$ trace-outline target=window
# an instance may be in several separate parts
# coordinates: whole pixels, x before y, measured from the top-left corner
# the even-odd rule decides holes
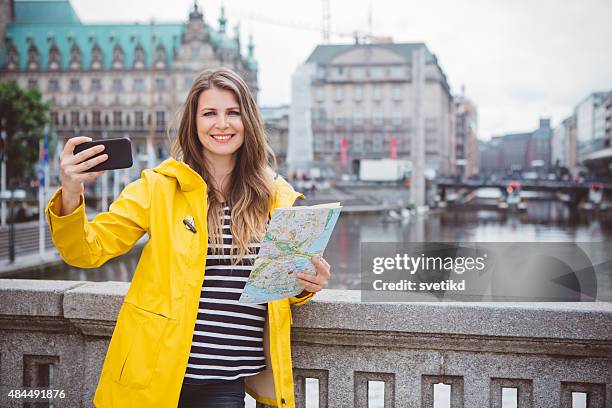
[[[122,124],[122,112],[120,111],[114,111],[113,114],[113,125],[116,126],[121,126]]]
[[[112,89],[114,92],[118,92],[123,91],[123,80],[121,79],[113,79],[112,82]]]
[[[50,118],[51,122],[54,126],[58,126],[59,124],[59,117],[57,112],[52,111],[51,113],[50,111]]]
[[[374,133],[372,137],[372,150],[377,153],[382,152],[383,144],[383,139],[382,134],[378,133]]]
[[[374,100],[376,101],[380,101],[382,98],[382,86],[380,85],[374,85],[373,87],[373,91],[372,95]]]
[[[80,80],[78,79],[71,79],[70,82],[70,91],[75,92],[80,92],[81,90]]]
[[[158,160],[162,160],[166,158],[165,148],[163,144],[162,145],[161,143],[157,145],[156,153],[157,157]]]
[[[317,66],[316,75],[317,79],[324,79],[326,74],[325,69],[323,66]]]
[[[402,99],[402,89],[401,85],[394,85],[392,89],[392,94],[393,100],[397,101]]]
[[[355,101],[361,101],[363,98],[363,87],[360,85],[357,85],[353,86],[353,97]]]
[[[361,67],[353,67],[351,70],[351,75],[352,79],[361,79],[365,78],[365,68]]]
[[[139,92],[144,92],[145,90],[145,80],[141,78],[136,78],[134,81],[134,91]]]
[[[340,112],[336,112],[334,116],[334,124],[339,125],[345,124],[344,123],[344,117],[342,113]]]
[[[166,124],[165,119],[165,112],[163,111],[157,111],[156,114],[156,126],[157,128],[161,128],[165,127]]]
[[[144,115],[142,111],[136,111],[135,114],[135,126],[138,128],[143,128],[144,126]]]
[[[342,76],[344,73],[344,68],[342,66],[338,66],[337,68],[336,66],[336,72],[337,76]]]
[[[100,91],[102,90],[102,86],[101,81],[99,78],[92,78],[91,83],[91,91]]]
[[[379,79],[384,78],[385,74],[385,68],[383,67],[375,66],[370,69],[370,77],[374,79]]]
[[[400,125],[402,124],[402,120],[401,111],[397,110],[394,110],[392,113],[392,124],[395,125]]]
[[[383,123],[383,118],[382,111],[378,110],[375,110],[373,113],[372,121],[373,125],[382,125]]]
[[[363,152],[363,148],[364,134],[362,133],[355,133],[353,137],[353,151],[357,153],[361,153]]]
[[[315,151],[320,152],[324,150],[325,146],[325,134],[315,134],[314,137],[314,147]]]
[[[185,77],[184,80],[183,90],[188,91],[190,88],[193,81],[192,78],[188,77]]]
[[[60,87],[59,80],[53,78],[49,80],[48,86],[48,90],[51,92],[56,92],[60,91]]]
[[[344,96],[344,91],[342,86],[341,85],[335,87],[335,100],[338,102],[342,101]]]
[[[315,95],[316,101],[321,102],[324,100],[324,88],[322,87],[317,87],[315,90]]]
[[[100,111],[92,111],[92,125],[95,126],[101,126],[101,115]]]
[[[161,78],[157,78],[155,81],[155,87],[157,91],[165,91],[166,89],[166,83],[165,79]]]
[[[399,78],[403,78],[405,75],[405,70],[403,66],[392,66],[390,69],[390,76],[397,79]]]
[[[27,87],[33,89],[37,89],[38,87],[38,80],[34,78],[29,78],[27,83]]]
[[[70,113],[71,121],[71,125],[74,126],[80,126],[79,113],[78,111],[73,111]]]
[[[353,124],[358,125],[362,125],[363,123],[363,114],[361,110],[354,110],[353,113],[353,121],[352,119]]]

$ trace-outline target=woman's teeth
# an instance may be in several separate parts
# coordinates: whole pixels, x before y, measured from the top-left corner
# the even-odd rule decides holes
[[[230,139],[233,135],[218,136],[219,135],[212,135],[212,137],[216,140],[226,140]]]

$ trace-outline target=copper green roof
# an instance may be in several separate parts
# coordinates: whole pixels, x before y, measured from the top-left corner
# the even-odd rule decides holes
[[[133,66],[136,47],[140,45],[145,50],[145,68],[151,67],[151,60],[156,54],[156,50],[161,44],[166,50],[166,66],[171,67],[174,54],[181,47],[181,38],[187,27],[186,23],[138,23],[82,24],[68,0],[15,0],[15,20],[7,25],[0,51],[0,70],[7,65],[7,45],[11,40],[19,53],[19,70],[26,70],[28,50],[32,43],[37,47],[40,57],[40,65],[42,72],[47,69],[50,49],[54,43],[60,50],[60,70],[68,70],[71,49],[74,43],[79,47],[81,54],[82,69],[90,69],[92,51],[97,44],[103,52],[103,69],[107,70],[111,68],[114,48],[119,44],[124,54],[124,66],[127,70]],[[224,47],[231,48],[239,55],[238,42],[234,39],[207,26],[211,44],[215,47]],[[252,64],[253,57],[249,55],[247,64]]]
[[[39,51],[41,70],[46,70],[51,44],[56,44],[60,51],[60,65],[62,70],[66,70],[69,64],[70,52],[73,42],[80,48],[82,57],[82,65],[84,69],[90,68],[92,50],[97,45],[101,48],[103,56],[103,69],[110,69],[111,65],[114,46],[119,45],[124,53],[124,64],[127,69],[133,66],[135,49],[140,44],[145,52],[145,67],[150,67],[152,50],[154,55],[157,47],[162,44],[166,51],[166,63],[169,67],[172,62],[173,51],[179,48],[181,35],[185,29],[184,24],[61,24],[47,25],[43,26],[38,24],[10,24],[4,37],[10,36],[18,51],[20,57],[19,62],[19,70],[25,70],[30,43],[35,44]],[[3,67],[6,63],[6,47],[4,47],[0,63]]]

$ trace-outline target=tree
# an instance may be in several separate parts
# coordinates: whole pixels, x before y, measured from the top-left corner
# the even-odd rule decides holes
[[[34,164],[39,160],[39,142],[43,136],[44,126],[49,123],[49,103],[43,102],[41,93],[36,89],[23,89],[14,81],[0,82],[0,130],[6,131],[6,138],[4,146],[0,146],[0,150],[7,161],[7,185],[20,184],[26,180],[35,176]]]

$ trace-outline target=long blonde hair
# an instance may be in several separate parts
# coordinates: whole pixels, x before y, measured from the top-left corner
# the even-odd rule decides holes
[[[208,204],[207,225],[209,240],[213,244],[212,253],[223,254],[222,226],[223,212],[218,193],[222,193],[231,209],[231,231],[233,236],[232,247],[233,263],[239,262],[249,251],[249,243],[261,240],[267,224],[269,212],[273,197],[270,167],[276,169],[276,159],[266,137],[262,118],[253,96],[246,83],[238,74],[227,68],[206,69],[195,77],[179,115],[180,119],[177,136],[172,146],[171,155],[177,160],[182,160],[198,173],[208,185]],[[238,102],[244,129],[244,142],[237,152],[235,167],[231,172],[227,191],[219,191],[213,180],[213,173],[197,133],[196,118],[199,97],[202,92],[213,87],[232,92]]]

